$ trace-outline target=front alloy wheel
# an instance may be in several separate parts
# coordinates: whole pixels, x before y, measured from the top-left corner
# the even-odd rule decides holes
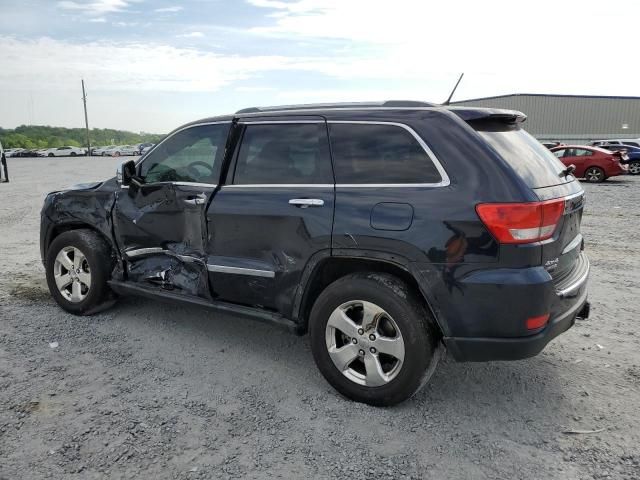
[[[325,340],[329,355],[335,366],[350,380],[360,385],[375,387],[387,384],[399,374],[405,355],[404,341],[396,323],[386,311],[374,303],[358,300],[344,303],[334,310],[327,322]]]
[[[85,255],[80,249],[71,246],[61,249],[56,258],[54,264],[54,274],[55,282],[59,292],[64,298],[73,303],[78,303],[84,300],[88,294],[91,287],[91,274],[89,265]]]
[[[114,297],[107,284],[114,266],[115,259],[110,246],[106,239],[94,231],[83,229],[65,231],[56,237],[47,248],[45,264],[47,283],[52,296],[64,310],[77,315],[87,315],[98,311],[111,303]]]
[[[637,175],[640,174],[640,161],[634,161],[629,164],[629,173],[633,175]]]

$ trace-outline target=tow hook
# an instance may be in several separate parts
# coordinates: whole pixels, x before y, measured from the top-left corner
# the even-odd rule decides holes
[[[590,304],[589,302],[585,302],[585,303],[581,309],[576,316],[576,318],[581,319],[583,320],[588,318],[590,313]]]

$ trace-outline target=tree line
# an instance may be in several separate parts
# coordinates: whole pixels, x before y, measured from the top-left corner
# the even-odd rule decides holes
[[[71,128],[29,125],[22,125],[14,129],[6,129],[0,128],[0,140],[4,148],[15,148],[36,149],[69,146],[86,147],[86,130],[82,128]],[[92,147],[97,146],[133,144],[150,142],[155,144],[164,136],[159,134],[140,133],[111,129],[99,129],[95,128],[90,130],[90,138]]]

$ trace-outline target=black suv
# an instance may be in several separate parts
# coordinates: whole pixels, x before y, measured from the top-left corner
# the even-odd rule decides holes
[[[134,294],[238,312],[285,326],[300,334],[309,332],[314,359],[323,375],[341,394],[374,405],[391,405],[410,397],[429,379],[445,346],[457,361],[513,360],[537,355],[549,341],[572,326],[576,318],[588,316],[587,281],[589,267],[580,230],[584,193],[579,183],[549,151],[520,127],[525,118],[520,112],[396,101],[372,104],[315,105],[252,109],[190,123],[175,130],[138,162],[123,163],[116,178],[47,195],[42,212],[41,252],[51,293],[63,309],[75,314],[89,314],[109,304],[119,294]]]

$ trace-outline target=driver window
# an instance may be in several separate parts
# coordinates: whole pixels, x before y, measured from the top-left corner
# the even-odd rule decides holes
[[[141,166],[140,175],[147,183],[180,181],[217,184],[223,157],[228,132],[230,124],[216,124],[190,127],[175,134],[157,146],[144,160]]]

